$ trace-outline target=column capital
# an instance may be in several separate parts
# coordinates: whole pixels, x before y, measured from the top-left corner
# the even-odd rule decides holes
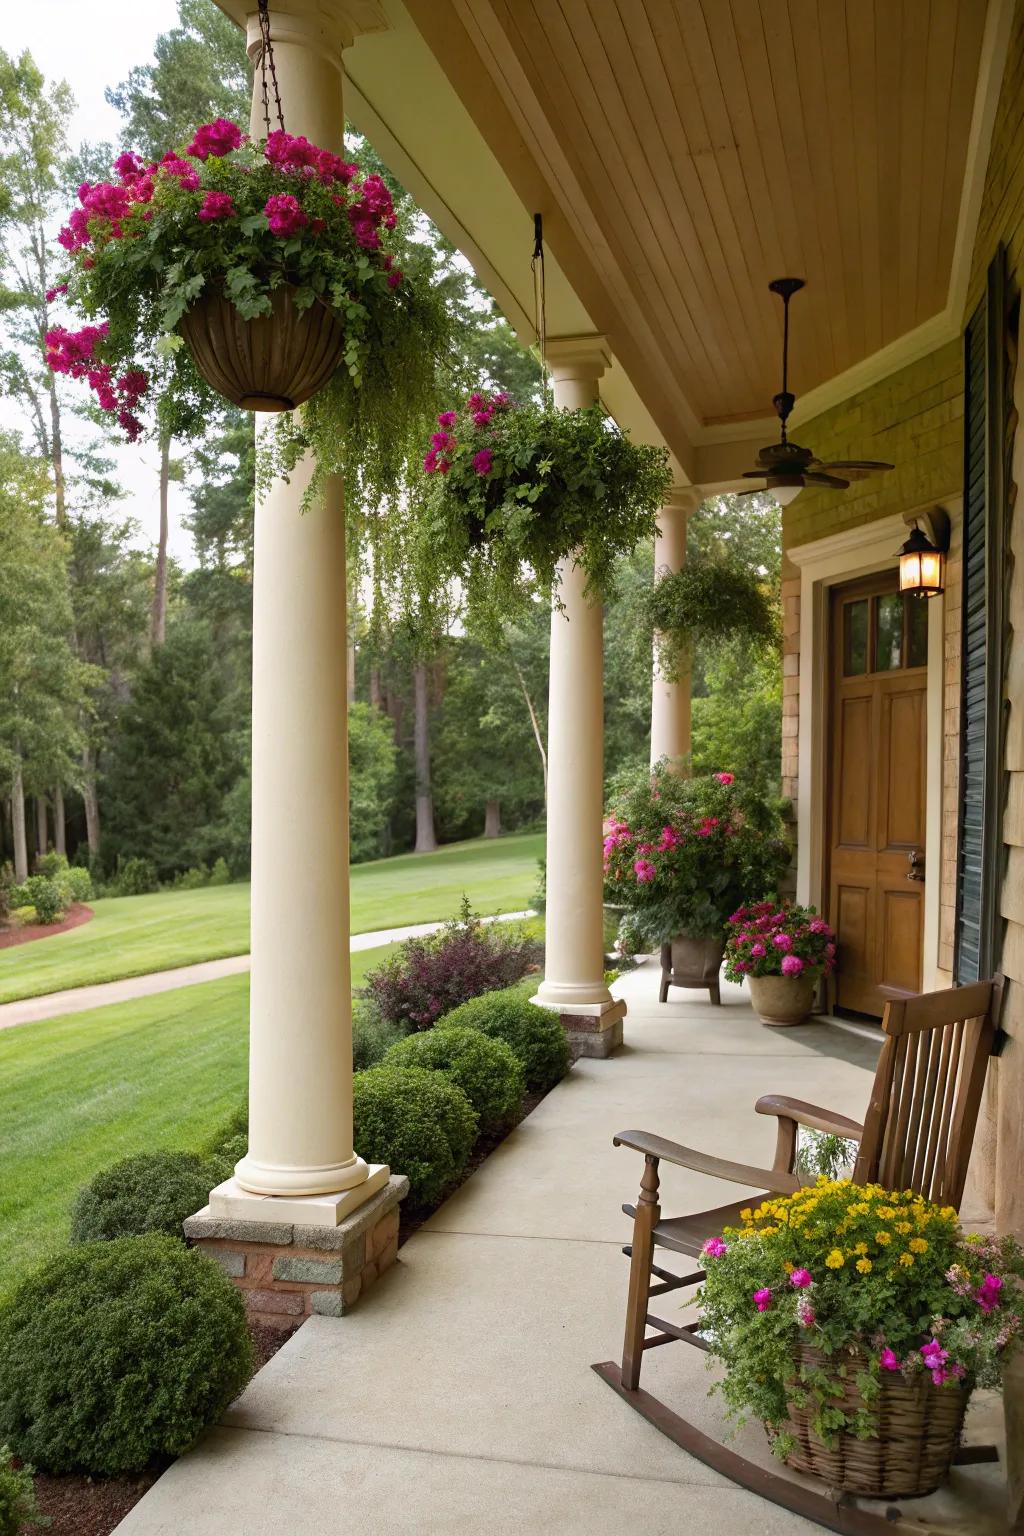
[[[275,0],[269,11],[272,42],[309,47],[340,70],[342,65],[342,53],[361,34],[385,31],[389,25],[383,6],[376,0],[283,0],[283,4]],[[251,0],[229,0],[222,7],[238,21],[244,13],[248,55],[253,62],[258,59],[261,46],[261,35],[258,12],[250,9]]]
[[[688,516],[695,512],[701,504],[704,498],[701,488],[694,486],[673,486],[669,491],[664,499],[663,506],[668,509],[682,513]]]
[[[546,343],[547,361],[553,380],[560,382],[570,380],[598,380],[610,366],[612,360],[606,337],[602,335],[586,334],[573,336],[548,337]]]

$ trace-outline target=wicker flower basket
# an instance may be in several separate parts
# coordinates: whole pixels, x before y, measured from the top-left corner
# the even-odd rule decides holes
[[[897,1372],[882,1372],[879,1394],[868,1410],[876,1425],[875,1437],[863,1441],[846,1432],[839,1433],[831,1449],[812,1431],[812,1406],[802,1410],[790,1404],[788,1422],[781,1427],[797,1440],[797,1446],[785,1459],[790,1467],[823,1480],[831,1489],[867,1497],[899,1498],[929,1495],[945,1481],[959,1442],[970,1393],[970,1384],[936,1387],[924,1371],[909,1382]],[[855,1377],[869,1367],[866,1354],[852,1350],[847,1358],[848,1373],[844,1398],[835,1404],[849,1414],[865,1408]],[[835,1362],[813,1348],[799,1345],[796,1354],[798,1364],[833,1371]]]
[[[294,305],[292,288],[283,286],[273,294],[271,315],[245,320],[225,296],[212,292],[190,309],[180,322],[180,330],[191,351],[197,370],[212,388],[242,409],[269,412],[292,410],[328,384],[341,361],[345,344],[345,331],[331,310],[318,302],[301,311]]]

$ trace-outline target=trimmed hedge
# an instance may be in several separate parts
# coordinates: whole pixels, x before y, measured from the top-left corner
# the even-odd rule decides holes
[[[0,1306],[0,1438],[21,1458],[48,1472],[106,1475],[138,1471],[156,1456],[176,1456],[188,1449],[208,1426],[217,1421],[251,1376],[253,1356],[241,1295],[212,1260],[161,1233],[72,1247],[41,1264]]]
[[[380,1062],[394,1044],[404,1038],[405,1031],[402,1025],[384,1020],[371,1002],[366,999],[356,999],[354,1004],[352,1026],[352,1046],[353,1066],[355,1071],[367,1070]]]
[[[464,1003],[443,1017],[438,1026],[444,1029],[454,1027],[475,1029],[508,1045],[523,1067],[529,1091],[546,1092],[565,1075],[570,1065],[570,1054],[565,1032],[557,1015],[528,1001],[526,985],[521,985],[488,993]]]
[[[386,1163],[409,1178],[412,1205],[436,1205],[464,1171],[477,1134],[478,1119],[466,1094],[444,1074],[417,1067],[401,1067],[384,1063],[353,1076],[354,1139],[360,1153],[369,1163]]]
[[[157,1231],[181,1239],[183,1220],[205,1207],[211,1188],[221,1181],[220,1163],[189,1152],[163,1151],[136,1155],[109,1166],[78,1191],[72,1210],[71,1237],[73,1243],[104,1241]]]
[[[464,1091],[478,1117],[480,1134],[490,1134],[514,1122],[521,1107],[525,1088],[524,1070],[513,1052],[502,1040],[489,1037],[477,1029],[440,1025],[431,1030],[409,1036],[390,1047],[384,1058],[385,1065],[426,1068],[442,1072]]]

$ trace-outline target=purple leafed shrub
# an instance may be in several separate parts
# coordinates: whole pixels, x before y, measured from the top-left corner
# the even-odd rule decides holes
[[[541,962],[543,946],[514,928],[499,924],[483,925],[472,912],[465,896],[459,916],[434,935],[407,940],[393,957],[368,974],[363,995],[372,1001],[383,1020],[401,1025],[407,1030],[428,1030],[442,1016],[470,998],[514,984]]]

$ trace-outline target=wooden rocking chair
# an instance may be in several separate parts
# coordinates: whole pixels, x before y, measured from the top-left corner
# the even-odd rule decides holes
[[[634,1219],[633,1242],[622,1250],[631,1261],[622,1363],[604,1362],[593,1367],[628,1403],[677,1444],[739,1484],[834,1531],[862,1536],[893,1530],[891,1520],[867,1512],[805,1480],[772,1473],[703,1433],[638,1386],[645,1350],[678,1340],[706,1350],[696,1322],[680,1326],[649,1311],[651,1299],[704,1280],[702,1268],[680,1276],[652,1262],[659,1247],[696,1259],[707,1239],[740,1222],[740,1209],[759,1202],[756,1193],[696,1215],[662,1218],[658,1197],[660,1160],[764,1193],[789,1195],[808,1181],[796,1172],[798,1128],[805,1127],[842,1136],[858,1143],[854,1181],[912,1190],[944,1205],[960,1206],[988,1063],[1002,1037],[997,1025],[1004,979],[999,979],[887,1003],[881,1026],[884,1038],[864,1126],[844,1116],[786,1096],[768,1095],[756,1101],[755,1111],[778,1119],[778,1135],[773,1168],[765,1170],[705,1154],[643,1131],[622,1131],[613,1142],[641,1152],[646,1160],[637,1204],[622,1207]],[[960,1460],[993,1460],[994,1450],[986,1446],[960,1452]]]

